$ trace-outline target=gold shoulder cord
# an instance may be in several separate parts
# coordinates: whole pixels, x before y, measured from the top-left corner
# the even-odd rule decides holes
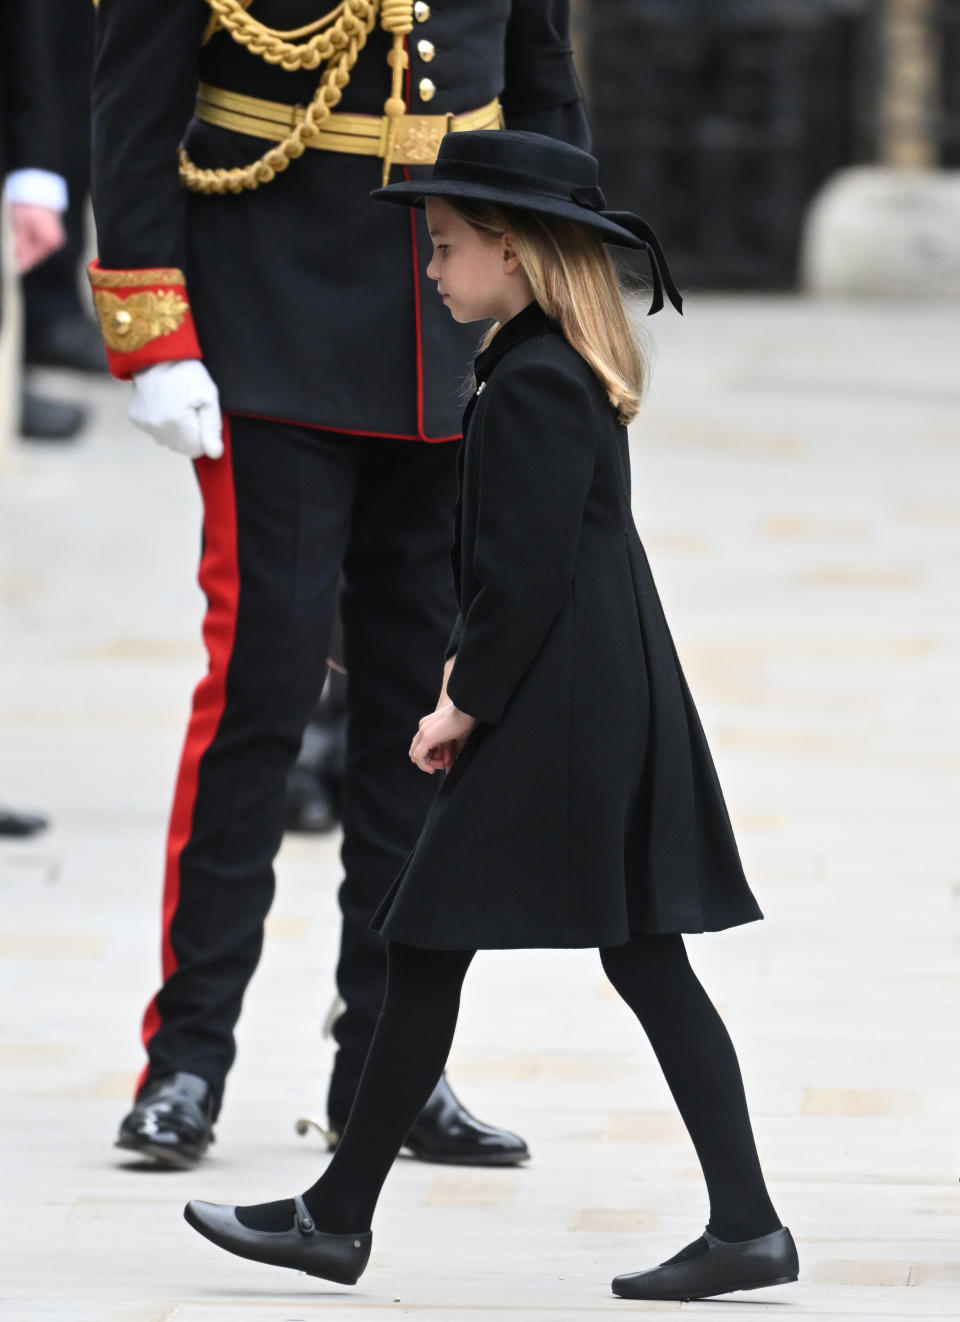
[[[184,150],[180,150],[180,177],[189,190],[207,194],[237,193],[258,188],[289,167],[291,160],[301,156],[342,96],[360,52],[379,15],[382,28],[393,36],[393,47],[388,57],[392,70],[392,89],[383,109],[389,120],[383,179],[386,184],[400,120],[405,111],[403,77],[408,61],[403,39],[413,28],[413,0],[345,0],[314,22],[296,30],[284,31],[268,27],[246,12],[252,0],[206,0],[213,14],[207,37],[219,26],[248,51],[289,71],[326,66],[313,98],[288,136],[245,167],[203,169],[195,165]]]

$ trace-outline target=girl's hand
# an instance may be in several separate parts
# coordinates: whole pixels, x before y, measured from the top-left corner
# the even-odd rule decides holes
[[[442,686],[435,710],[439,710],[449,702],[447,694],[447,686],[449,678],[453,668],[456,657],[454,655],[447,659],[444,665],[443,674]]]
[[[476,719],[458,709],[448,700],[433,713],[421,719],[418,731],[410,746],[409,755],[414,764],[430,775],[439,770],[449,771],[477,723]]]

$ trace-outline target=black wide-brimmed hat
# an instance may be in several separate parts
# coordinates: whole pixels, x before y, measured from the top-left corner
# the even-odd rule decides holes
[[[661,310],[665,293],[677,310],[682,312],[682,299],[670,274],[659,240],[650,226],[633,213],[608,210],[600,185],[598,160],[584,150],[541,134],[511,130],[479,130],[447,133],[442,140],[432,176],[396,183],[371,192],[374,199],[421,207],[426,196],[489,202],[571,220],[595,230],[610,244],[648,251],[654,291],[649,313]]]

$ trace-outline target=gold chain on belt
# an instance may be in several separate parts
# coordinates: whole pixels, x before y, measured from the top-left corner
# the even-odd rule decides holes
[[[247,167],[201,169],[180,149],[180,178],[191,191],[209,194],[239,193],[268,183],[316,141],[322,128],[341,99],[357,59],[379,15],[381,27],[393,36],[393,46],[387,58],[392,70],[391,93],[384,106],[387,125],[382,182],[387,183],[400,122],[406,110],[403,94],[403,76],[409,61],[403,39],[413,30],[413,0],[344,0],[324,16],[301,28],[287,32],[269,27],[249,14],[243,0],[207,0],[215,22],[248,51],[289,71],[325,67],[314,96],[288,134]]]

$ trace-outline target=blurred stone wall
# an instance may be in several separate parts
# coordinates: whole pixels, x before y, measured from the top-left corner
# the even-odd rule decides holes
[[[940,99],[939,26],[947,7],[941,0],[885,0],[877,9],[875,21],[879,30],[879,69],[877,104],[877,162],[897,169],[926,169],[938,164],[941,147],[939,139]]]
[[[938,15],[939,48],[937,52],[939,87],[939,117],[940,163],[949,168],[960,168],[960,0],[940,0]]]
[[[796,284],[806,211],[824,184],[847,166],[883,163],[902,170],[960,164],[960,0],[589,0],[573,10],[596,148],[610,204],[636,209],[667,237],[677,277],[689,287],[782,288]]]

